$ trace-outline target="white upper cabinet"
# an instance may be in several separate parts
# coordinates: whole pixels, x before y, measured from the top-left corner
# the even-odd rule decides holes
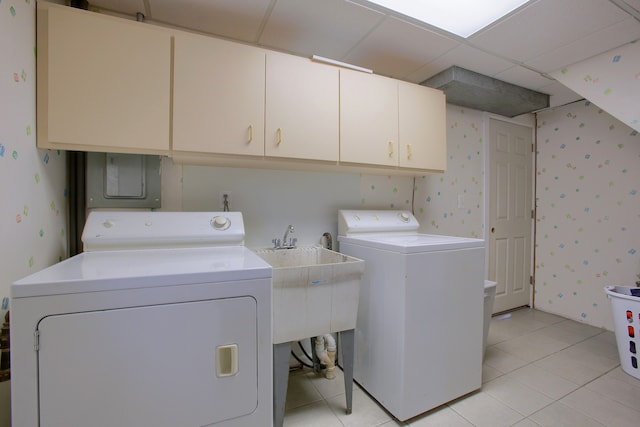
[[[257,48],[203,36],[185,33],[176,33],[174,44],[173,150],[194,153],[232,154],[264,156],[265,52]]]
[[[385,77],[315,62],[308,59],[196,34],[44,2],[37,2],[37,144],[38,148],[88,151],[169,155],[184,163],[323,170],[344,170],[409,174],[444,171],[446,167],[446,117],[445,96],[441,91]]]
[[[339,85],[338,68],[312,62],[308,59],[268,52],[266,60],[266,90],[265,155],[273,157],[337,162],[339,147],[338,123],[339,119]]]
[[[399,167],[437,171],[446,171],[447,156],[446,145],[446,100],[443,92],[435,89],[399,81],[399,87]]]
[[[171,43],[171,35],[167,30],[138,22],[125,20],[63,6],[38,2],[37,27],[38,58],[37,63],[37,143],[39,148],[153,154],[169,154]]]
[[[421,170],[442,171],[446,169],[446,115],[445,96],[441,91],[372,74],[342,69],[340,75],[340,162]]]
[[[340,162],[366,164],[385,166],[398,166],[398,81],[388,78],[362,72],[340,69]]]

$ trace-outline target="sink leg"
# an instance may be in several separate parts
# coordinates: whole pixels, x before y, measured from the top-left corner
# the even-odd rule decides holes
[[[274,427],[283,427],[283,422],[288,384],[289,364],[291,349],[291,343],[287,342],[273,345],[273,407]]]
[[[355,334],[353,329],[339,332],[342,355],[342,366],[344,375],[344,379],[346,402],[346,414],[352,414],[353,375],[354,361]]]

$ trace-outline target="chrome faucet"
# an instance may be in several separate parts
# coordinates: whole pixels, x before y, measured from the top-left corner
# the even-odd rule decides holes
[[[291,249],[296,248],[297,238],[288,238],[290,233],[294,233],[295,230],[293,225],[289,225],[286,230],[284,236],[282,240],[276,238],[272,240],[275,249]]]
[[[287,245],[286,244],[287,242],[287,238],[289,234],[290,233],[294,233],[295,230],[294,229],[293,225],[289,225],[286,230],[283,239],[283,244]]]

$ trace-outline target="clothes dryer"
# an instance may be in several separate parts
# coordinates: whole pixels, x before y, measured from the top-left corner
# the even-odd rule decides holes
[[[271,267],[244,246],[244,226],[240,212],[207,213],[127,212],[109,212],[90,213],[83,234],[84,252],[16,282],[11,286],[12,388],[12,417],[14,426],[205,426],[272,426]]]

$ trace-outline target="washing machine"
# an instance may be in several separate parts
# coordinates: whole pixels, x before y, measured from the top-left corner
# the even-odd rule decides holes
[[[365,271],[361,281],[360,295],[355,333],[354,379],[397,419],[404,421],[481,388],[485,249],[483,240],[418,233],[419,223],[410,211],[384,211],[340,210],[338,221],[339,252],[365,260]]]
[[[15,426],[104,426],[271,426],[272,419],[271,267],[244,246],[244,225],[240,212],[90,212],[83,232],[84,252],[18,281],[11,285],[11,309],[12,419]]]

